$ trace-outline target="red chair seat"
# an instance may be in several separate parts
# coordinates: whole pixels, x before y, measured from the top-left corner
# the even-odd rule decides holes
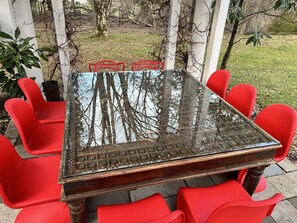
[[[69,209],[66,203],[58,202],[50,202],[52,203],[48,203],[29,207],[22,209],[17,216],[15,220],[15,223],[69,223],[71,222]]]
[[[28,146],[30,149],[30,154],[35,155],[48,154],[52,154],[56,153],[60,154],[62,149],[62,137],[64,134],[64,123],[53,123],[51,124],[41,124],[35,127],[32,131],[28,140]]]
[[[170,214],[171,212],[166,202],[160,194],[156,194],[141,200],[132,203],[112,205],[99,206],[97,210],[98,218],[98,223],[125,223],[132,222],[136,223],[145,222],[152,222],[156,221],[157,222],[162,218]]]
[[[21,138],[24,147],[27,152],[33,155],[35,155],[61,153],[63,140],[64,130],[64,123],[60,123],[42,124],[37,120],[33,110],[26,101],[16,98],[6,100],[5,104],[5,108],[8,112],[13,120],[17,128]]]
[[[58,182],[59,169],[60,163],[60,155],[26,159],[19,157],[12,145],[4,136],[0,135],[0,142],[1,146],[0,151],[0,194],[4,203],[11,208],[21,208],[33,205],[55,201],[60,201],[61,186]]]
[[[226,222],[231,223],[261,223],[266,216],[270,215],[274,207],[283,197],[281,194],[275,194],[272,198],[262,201],[253,201],[252,199],[237,181],[231,180],[222,184],[203,188],[181,188],[178,193],[177,206],[178,209],[184,212],[185,216],[185,223],[224,223]]]
[[[35,114],[40,123],[64,123],[65,119],[66,103],[63,101],[59,102],[46,102],[35,111]]]
[[[33,110],[35,114],[36,117],[40,123],[53,123],[57,122],[60,123],[64,123],[65,119],[66,104],[64,101],[56,102],[49,102],[45,101],[38,86],[35,81],[29,78],[22,78],[18,80],[18,84],[19,86],[22,90],[27,99],[27,101]]]

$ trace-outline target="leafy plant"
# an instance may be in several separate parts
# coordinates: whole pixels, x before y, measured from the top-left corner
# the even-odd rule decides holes
[[[271,38],[273,38],[270,35],[260,30],[259,26],[256,26],[255,29],[254,34],[248,38],[247,42],[246,40],[246,45],[251,44],[249,43],[253,43],[254,46],[260,46],[261,44],[261,39],[264,39],[264,37]]]
[[[12,36],[6,33],[0,31],[0,48],[0,87],[3,93],[4,93],[11,97],[21,97],[23,94],[21,90],[17,84],[18,79],[22,78],[27,76],[26,72],[25,67],[30,68],[40,68],[40,61],[39,57],[44,60],[48,61],[48,56],[52,55],[55,51],[51,48],[45,47],[38,49],[34,49],[34,44],[29,42],[35,37],[20,38],[20,31],[19,27],[15,29],[14,36]]]

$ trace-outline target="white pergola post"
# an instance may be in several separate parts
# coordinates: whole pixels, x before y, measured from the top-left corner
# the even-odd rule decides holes
[[[209,31],[212,12],[211,11],[211,5],[214,0],[196,0],[194,16],[193,17],[193,25],[192,30],[191,43],[189,51],[187,66],[187,70],[196,78],[200,79],[202,74],[205,55],[206,48],[207,44]]]
[[[167,35],[166,50],[165,65],[165,69],[174,69],[175,61],[176,46],[177,42],[178,30],[179,19],[180,11],[180,1],[182,0],[171,0],[170,3],[170,11],[168,27]]]
[[[13,14],[11,2],[11,0],[2,0],[0,3],[0,30],[7,33],[13,34],[14,31],[16,26],[15,18]]]
[[[63,1],[61,0],[52,0],[53,12],[57,41],[59,52],[59,57],[61,69],[63,85],[64,89],[64,97],[66,96],[67,88],[68,76],[70,73],[70,58],[68,45],[66,33],[65,14],[64,16]]]
[[[2,31],[9,33],[12,35],[14,34],[14,30],[18,27],[20,28],[20,37],[36,37],[31,9],[30,0],[16,0],[12,6],[11,0],[0,0],[0,23]],[[43,77],[42,70],[38,68],[29,69],[25,67],[27,76],[36,78],[35,81],[40,86],[43,81]],[[34,45],[36,50],[38,47],[37,40],[35,38],[30,41]]]
[[[202,83],[206,83],[209,77],[217,68],[217,66],[219,58],[221,46],[223,38],[226,21],[228,12],[229,4],[230,0],[217,0],[216,2],[214,15],[213,18],[210,35],[206,53],[205,61],[205,65],[203,71],[202,79]]]

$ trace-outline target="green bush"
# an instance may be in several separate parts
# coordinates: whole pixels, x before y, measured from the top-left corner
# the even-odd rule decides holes
[[[280,33],[292,33],[297,32],[297,21],[296,23],[292,23],[285,20],[281,18],[277,18],[275,19],[274,19],[271,25],[268,30],[269,32]],[[288,16],[287,19],[290,20],[291,20],[290,16]]]
[[[0,31],[0,84],[1,92],[5,94],[10,97],[21,97],[23,93],[22,92],[17,83],[18,79],[22,78],[27,76],[26,72],[25,67],[30,68],[40,68],[40,61],[39,57],[47,61],[49,56],[55,51],[52,48],[45,47],[38,49],[34,49],[34,45],[30,42],[34,37],[20,38],[20,29],[17,27],[14,33],[14,36],[12,36],[7,33]]]

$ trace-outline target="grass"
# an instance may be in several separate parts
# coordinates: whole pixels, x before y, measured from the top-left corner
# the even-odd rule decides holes
[[[254,85],[257,89],[258,93],[257,102],[262,108],[272,103],[283,103],[293,106],[297,111],[297,35],[275,35],[270,39],[266,39],[262,41],[262,46],[256,47],[249,45],[245,45],[245,41],[240,42],[234,46],[227,68],[232,74],[229,88],[240,83],[248,83]],[[150,52],[153,46],[163,38],[159,35],[157,30],[147,29],[131,29],[119,28],[111,31],[108,37],[99,39],[92,37],[93,32],[81,32],[76,35],[75,40],[79,47],[79,51],[80,55],[76,64],[77,68],[82,71],[87,71],[87,63],[103,59],[111,59],[119,61],[125,61],[127,65],[126,70],[131,69],[131,62],[141,59],[150,59]],[[227,39],[224,38],[222,49],[223,53],[227,43]]]
[[[257,89],[257,102],[261,108],[273,103],[284,103],[291,106],[297,110],[297,68],[296,64],[297,60],[297,35],[275,35],[270,39],[266,39],[262,41],[262,46],[258,47],[255,47],[251,45],[245,45],[245,42],[243,41],[235,45],[230,59],[227,68],[231,73],[230,87],[240,83],[248,83],[254,85]],[[224,43],[222,47],[222,51],[223,53],[228,41],[224,38]]]
[[[79,44],[80,50],[79,66],[80,70],[87,70],[86,64],[100,60],[105,59],[109,59],[119,61],[124,61],[126,64],[126,70],[131,69],[130,64],[134,61],[141,59],[150,59],[149,52],[153,49],[151,48],[161,40],[161,36],[148,30],[123,29],[118,29],[109,33],[108,37],[99,39],[92,37],[92,33],[89,32],[79,35],[76,40]]]

